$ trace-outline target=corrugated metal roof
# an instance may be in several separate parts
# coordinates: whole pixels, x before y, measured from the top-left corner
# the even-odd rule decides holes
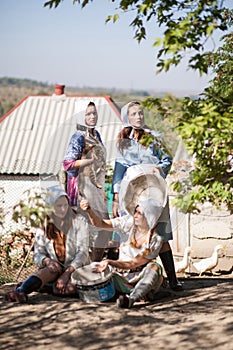
[[[107,150],[107,162],[112,164],[115,158],[116,146],[116,137],[122,126],[120,119],[120,112],[112,100],[109,96],[68,96],[64,95],[40,96],[27,96],[7,114],[0,120],[0,174],[58,174],[61,168],[66,149],[71,136],[76,131],[76,121],[73,114],[78,110],[80,102],[87,104],[90,100],[96,104],[98,111],[98,120],[97,129],[100,133]]]

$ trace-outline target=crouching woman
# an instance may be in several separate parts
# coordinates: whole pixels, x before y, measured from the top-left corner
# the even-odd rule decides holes
[[[87,200],[83,199],[80,204],[81,208],[87,212],[93,225],[101,229],[106,229],[112,231],[118,231],[121,235],[121,242],[119,250],[119,260],[111,260],[107,259],[95,264],[94,272],[103,272],[109,265],[113,267],[113,277],[115,289],[119,297],[117,300],[118,307],[125,308],[131,308],[136,301],[145,300],[152,300],[159,289],[163,281],[162,272],[162,268],[156,260],[162,245],[162,240],[156,231],[156,224],[162,209],[152,197],[138,203],[135,208],[133,215],[128,214],[121,217],[110,219],[103,219],[96,215],[90,206]]]
[[[76,287],[71,281],[71,274],[77,268],[89,263],[89,233],[88,224],[85,218],[73,211],[69,205],[68,198],[66,192],[58,186],[53,186],[48,189],[47,205],[48,205],[49,214],[46,218],[42,228],[39,228],[36,233],[34,249],[34,262],[40,269],[30,276],[19,286],[15,290],[8,292],[5,296],[5,300],[9,301],[22,303],[28,301],[28,295],[34,291],[39,291],[51,289],[52,294],[63,296],[77,294]]]

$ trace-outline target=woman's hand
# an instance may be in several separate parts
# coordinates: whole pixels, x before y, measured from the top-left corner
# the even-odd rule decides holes
[[[103,219],[96,214],[92,210],[90,206],[88,201],[86,199],[82,199],[80,202],[80,208],[85,211],[88,211],[88,215],[90,219],[92,225],[98,227],[96,228],[101,228],[109,230],[113,230],[113,227],[110,219]]]
[[[66,271],[57,279],[57,280],[55,284],[55,287],[58,291],[58,293],[63,294],[65,294],[66,288],[67,285],[70,279],[70,273]]]
[[[112,205],[112,213],[114,218],[119,217],[120,215],[120,208],[119,203],[120,202],[113,200]]]
[[[93,264],[93,268],[92,271],[96,273],[98,273],[102,272],[106,270],[109,264],[108,260],[103,260],[103,261],[96,263]]]
[[[75,161],[73,165],[72,170],[76,170],[80,168],[80,167],[84,167],[89,165],[93,163],[95,159],[93,155],[91,158],[87,158],[83,156],[82,158]]]
[[[97,159],[93,153],[88,156],[88,154],[86,155],[82,155],[81,159],[82,163],[82,166],[86,166],[91,164],[92,163]]]
[[[85,211],[87,211],[90,207],[88,200],[84,199],[81,199],[80,204],[80,208]]]

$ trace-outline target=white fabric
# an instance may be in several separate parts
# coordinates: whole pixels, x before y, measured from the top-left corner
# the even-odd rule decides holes
[[[46,203],[49,206],[53,206],[58,198],[62,196],[66,196],[68,198],[67,194],[64,189],[59,186],[60,185],[56,185],[47,188]]]
[[[84,126],[91,129],[95,128],[96,125],[90,127],[90,126],[86,124],[85,117],[86,110],[89,103],[94,101],[89,97],[87,98],[79,98],[75,104],[75,112],[74,117],[76,121],[76,124],[83,126]],[[96,122],[97,124],[97,121]]]
[[[97,273],[98,272],[93,272],[93,269],[99,264],[96,262],[92,262],[91,264],[87,265],[84,266],[75,270],[72,274],[72,281],[77,284],[86,286],[99,284],[107,281],[111,278],[112,274],[112,267],[109,265],[105,271]]]
[[[154,205],[157,211],[159,207],[164,208],[167,202],[167,186],[166,182],[160,174],[160,171],[158,167],[152,164],[142,164],[129,167],[121,183],[120,191],[119,196],[120,207],[124,210],[126,210],[129,214],[133,215],[136,207],[139,203],[144,201],[149,198],[154,198],[153,207]]]
[[[133,233],[133,229],[134,221],[133,217],[129,215],[124,216],[111,219],[111,221],[114,229],[118,231],[119,233],[127,236],[127,240],[123,242],[121,240],[119,259],[125,261],[129,261],[134,258],[139,254],[143,253],[146,249],[150,249],[150,251],[146,257],[148,260],[156,258],[158,255],[162,245],[162,239],[155,230],[149,242],[150,232],[148,230],[147,241],[142,246],[141,248],[132,247],[130,244],[130,238]]]
[[[138,203],[138,204],[142,209],[149,227],[151,229],[153,229],[156,225],[164,209],[160,202],[153,198],[149,198],[147,199]]]
[[[72,265],[75,269],[82,266],[90,263],[89,256],[89,231],[88,224],[84,217],[79,214],[73,219],[73,223],[66,236],[66,256],[64,264],[65,267]],[[35,264],[39,267],[43,266],[42,262],[44,258],[49,257],[54,260],[58,261],[53,245],[53,241],[48,239],[42,229],[38,229],[36,233],[35,243],[34,248],[34,260]]]
[[[131,125],[128,118],[128,105],[132,102],[130,102],[128,103],[121,108],[121,119],[123,123],[123,126],[126,127],[131,126]]]
[[[134,130],[137,129],[137,128],[132,125],[129,120],[128,115],[128,109],[129,105],[135,102],[136,105],[140,106],[140,103],[137,101],[131,101],[125,105],[121,108],[121,118],[124,127],[129,127],[131,126],[133,128],[131,132],[131,134],[129,138],[133,138]],[[144,129],[144,125],[143,124],[141,128],[140,126],[140,129]],[[146,130],[150,132],[150,130],[146,129],[144,130]]]
[[[133,103],[135,102],[135,105],[137,102],[138,106],[140,104],[136,101],[131,101],[125,105],[121,108],[121,119],[123,123],[123,126],[126,127],[130,127],[130,126],[134,128],[133,129],[131,133],[130,137],[131,139],[134,132],[134,129],[138,129],[134,127],[130,122],[128,116],[128,106]],[[143,126],[142,127],[143,129]]]
[[[103,230],[102,229],[96,238],[96,227],[92,226],[88,215],[86,211],[83,211],[80,207],[80,201],[82,198],[82,196],[90,201],[92,208],[97,215],[105,219],[109,218],[107,202],[104,198],[104,190],[105,192],[104,183],[104,175],[106,174],[100,172],[98,175],[98,180],[103,186],[102,188],[98,188],[93,184],[88,176],[83,176],[82,173],[79,177],[79,185],[82,189],[82,195],[83,196],[79,195],[78,200],[78,210],[87,220],[89,224],[90,232],[90,246],[94,246],[99,248],[103,248],[107,246],[108,242],[112,236],[112,232]]]

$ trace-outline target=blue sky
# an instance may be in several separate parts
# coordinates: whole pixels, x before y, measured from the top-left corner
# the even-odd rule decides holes
[[[200,93],[208,84],[210,77],[199,78],[198,73],[187,71],[187,67],[183,64],[167,73],[156,75],[156,50],[152,46],[154,39],[162,33],[157,29],[153,30],[151,25],[148,39],[139,45],[133,38],[133,30],[129,27],[130,19],[130,14],[122,15],[118,22],[105,24],[105,19],[109,14],[113,14],[115,5],[105,0],[97,0],[82,10],[79,4],[73,5],[71,0],[66,0],[56,9],[43,8],[44,0],[0,0],[0,38],[1,44],[0,67],[0,77],[6,76],[11,77],[32,79],[53,84],[60,83],[68,86],[81,87],[86,86],[95,87],[140,89],[178,93]],[[233,0],[227,0],[228,5]]]

